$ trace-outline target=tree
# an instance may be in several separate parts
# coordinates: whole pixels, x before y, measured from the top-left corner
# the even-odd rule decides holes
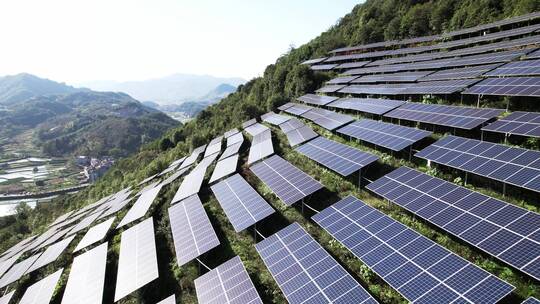
[[[164,137],[160,142],[160,149],[161,151],[165,151],[169,149],[174,147],[175,145],[168,137]]]

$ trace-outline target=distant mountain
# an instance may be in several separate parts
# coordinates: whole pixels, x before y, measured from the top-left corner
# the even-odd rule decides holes
[[[54,94],[68,94],[80,91],[82,89],[77,89],[68,85],[37,77],[30,74],[22,73],[20,74],[0,77],[0,104],[5,105],[9,105],[23,101],[33,97]]]
[[[226,97],[230,94],[236,91],[236,86],[226,83],[224,83],[219,85],[205,95],[198,99],[204,101],[212,102],[216,102]]]
[[[48,88],[57,88],[58,95],[52,95],[53,90],[40,90],[47,93],[24,100],[18,99],[4,104],[0,114],[0,137],[14,137],[23,132],[32,131],[35,144],[41,148],[45,154],[52,156],[60,156],[76,154],[95,156],[109,155],[118,157],[127,155],[138,150],[141,145],[149,142],[159,137],[168,129],[179,123],[158,110],[145,106],[125,93],[97,92],[77,89],[27,74],[19,78],[19,83],[10,77],[11,86],[4,86],[5,90],[0,90],[0,96],[8,96],[7,92],[14,92],[13,88],[20,87],[31,87],[28,83],[39,84],[47,84]],[[39,86],[35,85],[32,94],[37,94]],[[20,99],[24,95],[18,94]]]
[[[141,81],[118,82],[106,81],[89,82],[80,84],[80,86],[99,91],[108,91],[123,92],[128,94],[136,99],[144,101],[151,101],[164,104],[178,103],[188,101],[201,100],[210,91],[223,84],[228,84],[232,86],[238,86],[246,81],[240,78],[224,78],[205,75],[175,74],[170,76],[161,78]]]

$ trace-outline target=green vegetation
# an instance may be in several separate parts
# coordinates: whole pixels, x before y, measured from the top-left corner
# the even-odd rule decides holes
[[[46,229],[46,225],[65,212],[88,204],[128,186],[136,186],[138,182],[166,168],[170,162],[189,153],[189,151],[234,127],[239,127],[241,122],[271,110],[297,96],[313,91],[333,75],[314,72],[299,63],[307,59],[325,55],[327,51],[338,47],[360,43],[431,34],[483,23],[540,9],[540,2],[532,0],[506,1],[469,0],[413,1],[385,0],[368,0],[365,4],[359,5],[329,30],[307,44],[291,50],[265,69],[264,76],[252,80],[238,88],[237,92],[204,110],[192,121],[181,127],[168,131],[164,137],[147,145],[137,153],[118,162],[98,183],[86,190],[71,196],[60,198],[52,204],[40,205],[33,212],[21,205],[18,215],[4,219],[0,226],[0,250],[4,250],[26,236],[42,232]],[[356,181],[345,179],[325,169],[290,149],[281,131],[276,129],[274,135],[276,152],[324,184],[326,189],[315,195],[309,202],[317,209],[322,209],[348,194],[353,194],[366,202],[515,286],[517,297],[540,296],[540,287],[537,282],[409,214],[399,207],[392,206],[356,186]],[[163,190],[151,209],[156,224],[160,279],[120,302],[125,303],[147,302],[154,303],[174,291],[182,303],[194,303],[196,299],[193,280],[200,275],[197,262],[193,262],[180,268],[176,266],[166,209],[181,181],[176,181]],[[404,303],[404,299],[328,235],[309,220],[310,212],[303,214],[299,208],[286,208],[244,165],[240,173],[279,211],[258,228],[263,234],[268,235],[294,221],[298,222],[328,250],[383,303]],[[204,256],[203,261],[212,268],[237,254],[241,257],[264,301],[270,303],[285,303],[284,298],[254,249],[253,231],[235,233],[219,205],[207,187],[203,187],[200,197],[222,244],[219,249]],[[361,144],[351,142],[315,126],[311,125],[319,134],[379,155],[382,160],[366,174],[368,179],[376,178],[402,165],[407,165],[452,181],[461,182],[455,172],[427,168],[421,163],[409,162],[403,154],[390,155]],[[108,237],[110,248],[105,300],[111,298],[115,273],[121,230]],[[505,200],[538,211],[538,202],[527,199],[525,204],[519,191],[510,191]],[[501,198],[493,184],[485,184],[480,181],[471,181],[474,189]],[[72,258],[65,254],[61,260],[34,275],[33,279],[62,266],[68,267]],[[504,100],[484,100],[490,105],[505,104]],[[246,152],[243,148],[241,163],[245,164]],[[126,213],[125,209],[118,215],[119,219]],[[28,284],[29,278],[19,283]],[[428,102],[445,102],[440,100],[432,100]]]

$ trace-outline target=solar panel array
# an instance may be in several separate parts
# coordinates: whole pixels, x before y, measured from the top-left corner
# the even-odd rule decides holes
[[[316,65],[312,65],[310,68],[313,70],[319,71],[323,71],[330,70],[339,65],[337,64],[318,64]]]
[[[0,289],[16,281],[21,278],[30,267],[39,257],[41,253],[38,253],[27,258],[15,264],[4,274],[0,280]]]
[[[540,235],[534,236],[534,232],[540,228],[540,214],[529,211],[502,201],[495,199],[406,167],[402,167],[367,185],[368,189],[402,207],[453,235],[527,273],[538,280],[540,279]]]
[[[295,149],[298,152],[319,163],[344,176],[347,176],[362,169],[364,167],[378,160],[378,157],[374,155],[335,141],[327,139],[323,137],[319,137]]]
[[[5,294],[1,297],[0,298],[0,304],[8,304],[13,296],[15,292],[15,290],[14,290],[9,293]]]
[[[433,81],[444,80],[463,79],[478,78],[485,73],[490,71],[502,65],[502,63],[494,63],[496,64],[491,64],[474,66],[461,68],[449,69],[440,70],[419,79],[417,81]]]
[[[117,228],[122,227],[139,219],[145,216],[154,201],[161,190],[162,186],[158,185],[150,189],[141,194],[140,196],[128,212],[117,226]]]
[[[314,138],[318,136],[318,134],[312,130],[309,126],[305,125],[298,128],[289,131],[289,132],[285,133],[290,146],[295,146],[299,144],[301,144]]]
[[[251,226],[275,212],[273,208],[238,174],[232,176],[211,187],[212,191],[223,209],[237,233]]]
[[[334,93],[346,86],[344,85],[332,85],[328,84],[316,90],[317,93]]]
[[[287,106],[289,107],[283,108],[283,112],[284,111],[291,114],[299,116],[313,109],[313,107],[301,104],[293,103]]]
[[[468,172],[534,191],[540,192],[540,151],[535,151],[482,141],[453,136],[448,136],[441,139],[417,153],[415,156]]]
[[[501,119],[499,119],[486,126],[481,129],[484,131],[489,131],[508,134],[525,136],[536,137],[540,137],[540,113],[527,112],[523,112],[517,111]]]
[[[357,76],[339,76],[328,81],[327,84],[347,84],[353,80],[357,79],[359,77]]]
[[[121,236],[120,251],[118,261],[118,270],[114,300],[115,302],[123,298],[132,292],[149,283],[159,277],[154,232],[153,218],[151,217],[124,231]]]
[[[61,304],[98,303],[102,303],[105,279],[105,273],[107,261],[107,243],[104,243],[74,258],[63,295]]]
[[[68,231],[67,235],[72,235],[77,233],[87,228],[100,217],[103,212],[104,208],[105,210],[108,206],[104,206],[103,210],[99,210],[94,212],[83,219],[76,225],[71,229]]]
[[[217,154],[213,154],[213,155],[207,158],[203,159],[184,179],[173,198],[172,203],[175,203],[184,199],[199,192],[200,189],[204,180],[207,168],[217,157]]]
[[[237,167],[239,157],[237,153],[236,155],[226,158],[222,160],[218,161],[213,172],[209,181],[211,183],[227,176],[235,172]]]
[[[353,110],[372,114],[381,115],[394,109],[406,103],[405,101],[387,99],[365,98],[341,98],[327,105],[329,107],[331,107],[348,110]]]
[[[211,141],[208,146],[205,152],[204,157],[205,158],[216,153],[219,153],[221,150],[221,142],[223,138],[223,136],[219,136]]]
[[[55,288],[60,277],[64,269],[61,269],[49,275],[28,287],[18,303],[21,304],[44,304],[49,303],[53,295]]]
[[[525,57],[528,59],[536,59],[540,58],[540,49],[537,50],[530,53]]]
[[[185,174],[189,169],[189,166],[188,168],[184,168],[177,171],[166,179],[164,180],[160,183],[161,187],[163,187],[173,182],[177,179]]]
[[[261,116],[261,120],[265,122],[269,123],[273,125],[278,125],[283,123],[290,119],[290,117],[274,113],[275,112],[269,112]]]
[[[284,123],[279,125],[280,129],[285,133],[287,133],[293,130],[304,126],[304,125],[301,121],[296,118],[291,118],[291,119]]]
[[[399,82],[414,82],[421,78],[433,73],[433,71],[419,71],[415,72],[405,72],[389,74],[378,74],[368,75],[362,76],[351,81],[351,83],[376,83]]]
[[[324,57],[320,58],[316,58],[304,61],[305,62],[301,62],[303,63],[301,64],[308,65],[319,63],[324,61],[328,58],[327,57]]]
[[[523,96],[540,97],[540,77],[511,77],[509,78],[487,78],[464,91],[463,94],[484,95],[496,95],[519,96]]]
[[[451,94],[460,92],[475,83],[479,81],[479,79],[457,79],[453,80],[429,81],[405,84],[404,83],[394,84],[357,85],[350,85],[340,90],[339,93],[358,94],[391,95],[414,95],[437,94]]]
[[[157,304],[176,304],[176,298],[174,294],[158,302]]]
[[[247,164],[252,164],[273,154],[274,152],[271,135],[271,131],[268,129],[264,132],[262,132],[253,137],[252,144],[249,151]]]
[[[337,97],[320,95],[312,94],[307,94],[296,98],[300,101],[308,104],[321,105],[325,105],[339,98]]]
[[[263,304],[240,258],[236,256],[200,277],[195,280],[195,286],[197,294],[197,301],[202,304],[221,303],[253,304],[258,303]]]
[[[251,136],[255,136],[268,130],[269,130],[269,128],[259,123],[256,123],[252,125],[246,128],[245,127],[245,131],[249,133]]]
[[[30,273],[35,270],[47,265],[57,260],[59,256],[63,253],[73,240],[76,236],[71,236],[48,247],[39,257],[25,273],[26,274]]]
[[[292,304],[301,303],[377,303],[365,289],[316,241],[297,223],[294,223],[256,244],[257,251],[285,296],[288,302]]]
[[[227,139],[231,136],[236,134],[240,132],[238,129],[234,128],[235,129],[232,129],[224,133],[224,137]]]
[[[224,159],[234,155],[238,153],[243,143],[243,137],[241,142],[238,142],[227,147],[220,157],[219,159],[220,161]]]
[[[322,188],[321,184],[305,173],[277,155],[275,155],[255,165],[250,167],[251,171],[267,186],[287,205],[289,206]]]
[[[478,267],[381,212],[352,196],[348,196],[344,199],[325,209],[311,218],[316,222],[365,264],[409,301],[416,303],[496,303],[510,293],[515,288]]]
[[[383,115],[392,118],[401,119],[432,124],[469,130],[473,129],[502,114],[505,110],[497,109],[464,107],[433,104],[408,103]]]
[[[334,112],[329,110],[319,108],[315,108],[301,115],[302,117],[310,120],[316,124],[324,128],[329,130],[333,130],[354,120],[351,116]]]
[[[485,73],[484,75],[492,77],[495,76],[499,77],[504,76],[523,76],[540,75],[540,60],[525,60],[521,61],[510,62],[500,67],[499,67],[492,71]]]
[[[219,246],[220,242],[211,224],[198,195],[193,195],[168,209],[169,219],[171,227],[174,244],[178,265],[181,266],[187,263],[214,248]]]
[[[521,303],[524,304],[540,304],[540,300],[537,299],[532,297],[529,297],[529,298],[525,300],[525,301]]]
[[[244,128],[244,129],[256,123],[257,123],[257,122],[256,118],[252,118],[254,119],[251,119],[243,123],[242,124],[242,128]]]
[[[337,130],[337,132],[360,140],[395,151],[400,151],[431,135],[431,132],[409,127],[401,126],[368,119],[362,119]]]
[[[84,236],[79,242],[73,252],[76,252],[102,240],[106,235],[115,219],[115,217],[111,217],[110,219],[94,226],[88,230]]]
[[[227,147],[229,147],[236,144],[241,143],[244,141],[244,138],[242,133],[240,132],[233,135],[232,135],[228,138],[227,139]]]

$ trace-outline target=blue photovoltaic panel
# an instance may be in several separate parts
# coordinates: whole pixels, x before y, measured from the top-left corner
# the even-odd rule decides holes
[[[209,183],[211,183],[227,176],[235,172],[237,167],[239,157],[237,153],[236,155],[226,158],[217,162],[211,177],[209,181]]]
[[[248,160],[247,164],[251,164],[260,160],[274,153],[274,151],[271,136],[271,132],[269,128],[267,130],[258,134],[253,137],[252,144],[249,151]]]
[[[224,137],[227,139],[231,136],[235,134],[239,133],[239,130],[235,128],[233,129],[232,129],[224,133]]]
[[[343,176],[347,176],[378,160],[378,157],[374,155],[335,141],[327,139],[323,137],[319,137],[295,149],[313,160],[327,167]]]
[[[528,189],[533,191],[540,192],[540,152],[526,149],[510,147],[505,145],[470,139],[453,136],[448,136],[437,141],[414,155],[415,156],[458,169],[503,182]]]
[[[337,132],[354,138],[380,146],[396,151],[399,151],[410,146],[426,137],[430,136],[431,132],[409,127],[401,126],[368,119],[362,119],[337,130]]]
[[[387,74],[378,74],[368,75],[362,76],[350,82],[352,83],[375,83],[398,82],[414,82],[423,77],[433,73],[433,71],[418,71],[414,72],[406,72]]]
[[[243,138],[242,141],[231,145],[227,147],[219,159],[220,161],[233,155],[237,154],[241,147],[243,143]]]
[[[291,205],[298,201],[322,188],[321,184],[305,173],[277,155],[275,155],[257,164],[250,167],[251,171],[265,184],[287,205]]]
[[[337,97],[320,95],[312,94],[307,94],[296,98],[300,101],[308,104],[321,105],[325,105],[339,98]]]
[[[289,102],[283,105],[278,107],[278,110],[283,111],[286,109],[287,109],[295,105],[295,103]]]
[[[444,80],[461,79],[478,78],[483,74],[496,68],[503,63],[494,63],[496,64],[481,65],[477,66],[473,66],[461,68],[449,69],[441,70],[434,73],[418,79],[418,81],[431,81]]]
[[[324,71],[330,70],[339,65],[337,64],[319,64],[317,65],[313,65],[310,67],[312,70],[319,71],[319,70]]]
[[[408,103],[383,115],[386,117],[426,123],[469,130],[473,129],[502,114],[505,110],[499,109],[464,107],[433,104]]]
[[[298,128],[290,131],[286,133],[287,138],[290,145],[290,146],[294,146],[305,142],[318,136],[318,134],[312,130],[309,126],[305,125],[303,126]]]
[[[295,118],[293,118],[284,123],[279,125],[280,129],[285,133],[287,133],[293,130],[304,126],[304,124],[299,120]]]
[[[178,265],[181,266],[187,263],[214,248],[219,246],[220,242],[211,224],[198,195],[195,194],[168,209],[169,218]]]
[[[492,77],[511,76],[527,76],[540,75],[540,60],[524,60],[522,61],[518,61],[510,62],[504,65],[484,74],[486,76]]]
[[[350,122],[354,120],[351,116],[334,112],[329,110],[319,108],[315,108],[301,115],[303,117],[310,120],[316,124],[324,128],[329,130],[333,130]]]
[[[528,112],[513,112],[513,113],[490,124],[482,128],[483,131],[489,131],[507,134],[516,135],[536,137],[540,137],[540,113]]]
[[[345,87],[345,85],[326,85],[320,88],[315,91],[317,93],[333,93]]]
[[[200,277],[195,280],[195,286],[197,293],[197,299],[199,304],[248,304],[263,303],[258,294],[240,258],[236,256]]]
[[[250,125],[251,126],[245,128],[245,131],[249,133],[252,136],[256,136],[256,135],[266,131],[270,129],[269,128],[259,123],[257,123]]]
[[[251,226],[261,220],[274,213],[274,210],[238,173],[228,178],[211,187],[212,191],[228,217],[236,232],[239,232]]]
[[[289,120],[292,117],[281,115],[282,114],[277,114],[273,112],[269,112],[261,116],[261,120],[265,122],[269,123],[273,125],[278,125],[283,123]]]
[[[387,99],[369,98],[341,98],[327,105],[329,107],[331,107],[348,110],[353,110],[372,114],[381,115],[394,109],[406,103],[405,101]]]
[[[332,256],[297,223],[290,225],[255,245],[259,254],[289,303],[293,304],[300,303],[353,303],[372,304],[377,302]]]
[[[326,60],[328,58],[326,57],[322,57],[320,58],[316,58],[307,60],[301,63],[302,64],[306,65],[310,65],[322,62]]]
[[[531,53],[530,53],[525,57],[528,59],[535,59],[540,58],[540,49],[539,49],[535,51]]]
[[[536,230],[540,230],[540,214],[532,212],[505,202],[495,199],[406,167],[402,167],[367,185],[368,189],[415,214],[433,224],[478,248],[527,273],[538,280],[540,276],[540,271],[538,267],[538,259],[540,255],[540,239],[532,237]]]
[[[253,118],[249,120],[243,123],[242,122],[242,126],[244,129],[256,123],[257,123],[257,122],[256,118]]]
[[[540,304],[540,300],[537,299],[533,297],[529,297],[529,298],[525,300],[525,301],[521,303],[524,304]]]
[[[381,212],[352,196],[348,196],[317,214],[311,218],[317,223],[410,302],[431,304],[436,303],[496,303],[510,293],[514,287],[476,266]]]
[[[302,104],[300,104],[294,103],[289,107],[283,110],[284,111],[291,114],[299,116],[311,110],[311,109],[315,109],[313,107]]]
[[[244,141],[244,138],[242,133],[236,133],[227,138],[227,147],[228,147],[235,144],[240,143]]]
[[[357,76],[339,76],[341,77],[334,78],[327,82],[327,84],[347,84],[351,81],[359,77]]]
[[[484,95],[497,95],[520,96],[540,96],[540,77],[510,77],[506,78],[488,78],[476,84],[463,92],[463,94]]]

